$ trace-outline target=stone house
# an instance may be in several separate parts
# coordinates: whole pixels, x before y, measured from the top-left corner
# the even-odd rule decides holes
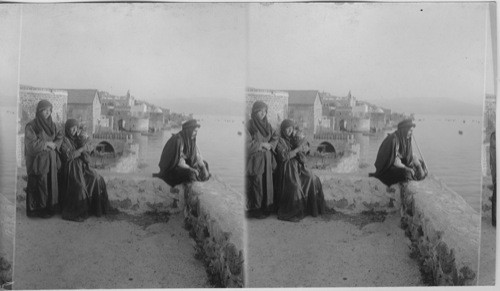
[[[257,101],[262,101],[267,104],[268,108],[268,120],[274,129],[278,129],[280,125],[282,120],[288,118],[288,106],[289,94],[285,91],[273,90],[250,88],[249,86],[246,90],[246,114],[247,120],[250,119],[251,111],[253,104]]]
[[[316,134],[319,130],[322,119],[322,105],[318,90],[290,90],[286,92],[289,94],[288,107],[288,117],[296,122],[296,123],[306,134],[311,135]]]
[[[68,119],[71,118],[78,120],[86,129],[88,133],[95,133],[99,129],[98,125],[101,118],[101,103],[99,99],[98,92],[96,89],[68,89]]]
[[[24,132],[25,125],[30,121],[36,117],[36,109],[38,102],[44,99],[52,103],[52,120],[61,125],[67,120],[67,111],[68,95],[67,91],[63,90],[47,88],[40,88],[24,85],[20,85],[19,94],[19,105],[18,109],[19,127],[20,132]]]

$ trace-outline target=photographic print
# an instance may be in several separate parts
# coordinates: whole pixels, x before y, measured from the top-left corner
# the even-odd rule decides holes
[[[16,147],[15,140],[17,113],[16,107],[18,86],[19,39],[20,33],[20,8],[15,6],[4,7],[3,4],[0,8],[0,81],[1,86],[0,95],[0,289],[8,289],[12,287],[13,260],[14,251],[15,229],[15,215],[16,209],[15,186],[16,176],[15,167]]]
[[[483,124],[483,101],[494,95],[491,38],[490,10],[496,7],[487,3],[276,3],[249,5],[248,79],[246,97],[247,138],[246,205],[248,240],[248,287],[361,287],[473,285],[494,274],[494,267],[479,273],[479,266]]]
[[[242,287],[244,282],[243,213],[243,117],[245,78],[246,36],[245,5],[237,4],[98,3],[92,4],[22,5],[22,18],[17,145],[18,157],[15,269],[14,289],[158,288]]]

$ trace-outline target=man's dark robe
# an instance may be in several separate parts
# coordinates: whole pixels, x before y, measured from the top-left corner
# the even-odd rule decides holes
[[[413,167],[413,155],[412,151],[411,138],[402,137],[400,131],[396,131],[385,138],[379,149],[375,163],[376,171],[375,173],[371,173],[370,176],[376,177],[385,184],[389,186],[396,183],[410,180],[414,178],[409,171],[403,168],[399,168],[393,165],[398,155],[404,165],[408,167]]]
[[[164,180],[168,184],[173,187],[186,182],[205,181],[210,177],[204,177],[201,171],[203,167],[200,163],[203,163],[208,172],[208,164],[204,161],[198,161],[196,142],[196,139],[191,139],[191,130],[184,129],[180,132],[173,135],[167,142],[163,149],[159,164],[160,172],[157,176]],[[192,170],[178,166],[183,155],[185,160],[185,161],[188,166],[201,172],[198,176]]]
[[[59,158],[55,150],[50,149],[46,147],[46,142],[54,142],[58,148],[62,141],[63,134],[51,119],[42,126],[40,124],[39,116],[28,123],[25,128],[25,154],[26,166],[28,177],[26,193],[26,209],[28,217],[48,215],[54,214],[58,207],[58,187],[57,174],[60,161],[58,162]]]

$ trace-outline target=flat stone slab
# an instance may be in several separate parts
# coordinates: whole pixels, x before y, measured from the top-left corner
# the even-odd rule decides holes
[[[314,170],[314,173],[319,177],[322,182],[325,199],[328,206],[345,213],[352,214],[360,213],[364,211],[375,211],[398,212],[401,204],[400,197],[400,189],[395,185],[388,187],[377,179],[366,176],[347,174],[335,174],[328,171],[322,171]]]
[[[172,190],[172,188],[162,180],[158,178],[140,176],[129,174],[120,174],[102,173],[107,185],[108,196],[112,205],[120,210],[129,214],[135,215],[150,211],[156,211],[160,212],[167,211],[171,213],[178,213],[182,212],[182,206],[179,202],[180,198],[180,190],[176,189]]]

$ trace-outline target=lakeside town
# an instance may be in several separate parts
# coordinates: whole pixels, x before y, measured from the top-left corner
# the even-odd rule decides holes
[[[23,162],[23,138],[25,125],[35,117],[35,109],[38,102],[43,99],[47,100],[53,104],[53,121],[61,125],[69,118],[78,120],[82,129],[94,138],[91,144],[94,156],[103,157],[115,157],[124,155],[133,145],[131,133],[140,133],[144,135],[154,134],[164,129],[177,128],[185,121],[192,118],[192,114],[187,115],[173,112],[169,109],[161,107],[139,99],[127,92],[124,96],[119,96],[95,89],[68,89],[42,88],[25,85],[20,85],[19,94],[18,120],[19,124],[17,160],[18,166],[22,166]]]

